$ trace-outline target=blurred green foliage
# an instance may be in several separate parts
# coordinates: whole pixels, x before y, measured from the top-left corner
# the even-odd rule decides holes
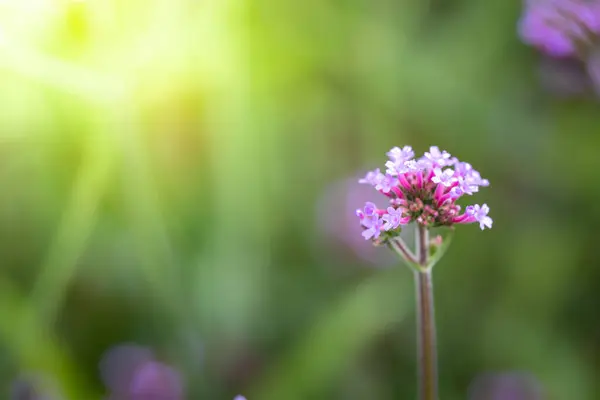
[[[434,144],[473,164],[493,184],[475,200],[490,205],[495,228],[481,233],[476,226],[460,227],[446,256],[436,267],[441,390],[444,400],[465,399],[469,383],[481,372],[515,370],[534,373],[553,399],[598,399],[600,274],[597,239],[600,193],[599,122],[596,102],[554,100],[538,84],[536,55],[518,41],[515,28],[521,5],[517,2],[460,0],[296,1],[241,0],[15,1],[0,2],[0,260],[0,379],[5,388],[22,372],[39,372],[55,379],[68,399],[99,399],[103,393],[97,365],[105,350],[123,341],[148,345],[186,374],[189,398],[227,399],[242,391],[252,400],[337,399],[407,399],[416,397],[412,277],[407,269],[391,263],[389,270],[368,266],[348,246],[333,247],[322,242],[320,200],[332,184],[384,164],[384,154],[391,146],[410,144],[419,152]],[[324,213],[346,212],[342,196],[339,208]]]

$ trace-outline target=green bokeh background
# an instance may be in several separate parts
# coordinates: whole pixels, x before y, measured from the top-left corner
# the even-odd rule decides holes
[[[97,365],[106,349],[128,341],[154,348],[163,360],[177,366],[186,376],[189,399],[229,399],[242,391],[250,400],[415,399],[414,326],[412,276],[395,261],[374,266],[322,230],[348,212],[344,192],[339,192],[339,207],[320,208],[332,185],[384,164],[386,151],[393,146],[412,145],[419,154],[434,144],[473,164],[493,184],[474,199],[490,205],[495,228],[482,232],[475,226],[459,226],[451,248],[435,270],[440,365],[440,389],[443,400],[465,399],[469,384],[481,373],[492,371],[528,371],[545,386],[549,399],[600,399],[600,349],[598,223],[600,216],[600,116],[596,102],[556,100],[539,86],[537,54],[519,42],[515,27],[522,7],[518,1],[360,0],[134,0],[122,1],[17,0],[0,2],[0,384],[7,390],[12,380],[24,373],[39,373],[54,380],[69,400],[100,399],[104,393]]]

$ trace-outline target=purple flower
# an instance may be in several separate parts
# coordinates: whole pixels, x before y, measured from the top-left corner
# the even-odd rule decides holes
[[[467,178],[459,177],[457,179],[458,185],[451,189],[452,194],[457,197],[464,194],[471,195],[479,190],[478,185],[474,184],[472,180]]]
[[[130,385],[130,393],[132,400],[160,399],[161,400],[183,400],[183,387],[181,379],[177,371],[165,364],[158,362],[148,362],[143,365],[135,372],[134,377]]]
[[[410,146],[404,146],[402,149],[395,147],[390,150],[387,154],[391,160],[384,163],[387,168],[387,174],[393,176],[406,172],[407,168],[411,168],[409,163],[415,161],[411,159],[414,157],[414,152]]]
[[[110,391],[110,400],[144,400],[148,399],[165,400],[183,400],[184,396],[183,383],[179,374],[173,367],[155,360],[151,351],[145,347],[130,344],[117,346],[107,352],[100,363],[101,374],[105,384]]]
[[[375,204],[371,202],[366,202],[366,203],[363,210],[364,210],[364,215],[368,217],[370,217],[376,214],[377,208]]]
[[[483,178],[469,163],[463,162],[434,146],[418,160],[411,159],[415,156],[410,147],[406,146],[402,149],[394,148],[387,154],[394,159],[387,162],[388,175],[381,174],[377,169],[359,182],[370,183],[379,191],[387,196],[390,206],[386,212],[377,209],[373,203],[368,202],[363,209],[356,210],[356,214],[359,218],[363,229],[363,238],[368,239],[378,239],[378,243],[382,243],[386,240],[399,234],[399,226],[413,222],[427,226],[451,226],[455,224],[461,224],[479,222],[482,229],[491,228],[493,220],[488,216],[489,208],[485,205],[469,206],[464,214],[458,215],[461,208],[456,202],[463,194],[471,195],[479,190],[479,187],[489,186],[489,181]],[[454,168],[442,168],[453,165]],[[383,231],[383,239],[379,239]]]
[[[247,400],[244,396],[240,395],[238,395],[232,400]]]
[[[387,213],[381,218],[385,223],[383,227],[386,231],[392,230],[398,228],[403,222],[406,223],[405,221],[406,219],[402,217],[403,212],[402,209],[396,209],[392,207],[387,207]]]
[[[408,160],[401,163],[393,162],[388,160],[385,165],[386,165],[387,169],[386,171],[388,175],[393,176],[398,176],[407,172],[414,172],[421,171],[426,168],[426,167],[422,161]]]
[[[378,215],[373,215],[373,216],[365,218],[361,221],[363,226],[366,228],[362,233],[362,236],[367,240],[374,238],[378,238],[380,236],[383,225],[383,221],[379,217]]]
[[[395,147],[390,150],[387,154],[393,162],[401,164],[413,158],[415,154],[411,146],[404,146],[402,149]]]
[[[368,184],[374,186],[377,184],[377,180],[380,175],[381,175],[380,170],[381,169],[375,169],[377,170],[367,172],[366,176],[358,181],[360,182],[358,183],[364,184]]]
[[[384,193],[388,193],[390,192],[392,187],[396,185],[396,179],[389,175],[386,175],[380,174],[376,179],[375,189],[383,192]]]
[[[396,176],[401,173],[403,173],[404,166],[404,162],[399,163],[390,160],[385,163],[386,169],[387,167],[386,172],[387,174],[392,176]]]
[[[444,151],[440,151],[437,146],[431,146],[429,152],[425,152],[424,155],[425,159],[429,160],[433,166],[437,166],[441,167],[451,165],[451,161],[450,160],[451,156],[448,152]]]
[[[455,176],[457,179],[458,185],[452,189],[453,193],[460,196],[460,195],[465,194],[472,195],[473,193],[478,191],[479,186],[488,187],[490,182],[486,179],[482,179],[480,174],[468,163],[464,162],[458,162],[455,166]]]
[[[449,187],[458,180],[454,175],[454,171],[448,168],[443,171],[439,168],[434,168],[434,175],[431,180],[435,183],[445,185],[443,186]]]
[[[104,384],[113,392],[123,393],[127,391],[130,383],[134,376],[135,372],[141,365],[154,359],[152,351],[144,347],[132,344],[122,344],[112,348],[105,353],[99,365],[101,377]]]
[[[526,5],[524,14],[519,22],[519,33],[524,42],[537,48],[549,56],[561,58],[575,56],[580,45],[590,46],[594,39],[600,32],[600,3],[596,0],[587,1],[575,0],[555,0],[535,1],[531,0]]]
[[[489,208],[486,203],[481,206],[476,204],[471,206],[468,206],[466,210],[466,214],[473,217],[476,221],[480,223],[480,227],[482,230],[486,227],[491,229],[493,221],[487,214],[489,213]]]
[[[473,169],[472,165],[466,162],[458,162],[457,160],[454,167],[456,175],[464,177],[469,176],[473,173],[474,169]]]
[[[474,185],[481,186],[489,186],[489,181],[486,179],[482,179],[480,173],[474,169],[469,163],[463,162],[457,162],[455,166],[455,176],[464,178],[465,180]]]

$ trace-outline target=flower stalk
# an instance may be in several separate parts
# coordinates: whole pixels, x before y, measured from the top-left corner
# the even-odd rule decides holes
[[[491,228],[493,222],[489,214],[488,204],[467,206],[462,213],[458,200],[465,195],[470,196],[483,187],[489,186],[489,181],[485,179],[469,164],[461,161],[434,146],[420,158],[415,160],[412,147],[406,146],[401,149],[396,147],[386,154],[391,158],[386,164],[387,169],[385,175],[377,169],[366,174],[359,182],[373,186],[375,190],[387,197],[388,207],[383,209],[368,201],[362,209],[357,209],[356,213],[363,228],[362,236],[376,245],[388,245],[413,271],[415,279],[417,330],[418,387],[420,400],[438,400],[437,351],[432,272],[433,267],[445,253],[451,241],[455,224],[479,223],[480,229]],[[412,223],[416,225],[415,253],[408,247],[401,237],[402,229]],[[444,237],[438,236],[430,240],[430,229],[441,227],[450,230]]]
[[[420,225],[418,227],[419,269],[414,271],[415,279],[416,305],[417,327],[417,349],[418,367],[419,399],[424,400],[438,400],[437,365],[437,348],[434,303],[432,277],[432,269],[429,265],[429,241],[427,228]]]

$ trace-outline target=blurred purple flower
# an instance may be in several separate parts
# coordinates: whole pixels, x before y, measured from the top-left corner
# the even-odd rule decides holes
[[[147,362],[137,369],[135,373],[129,389],[132,400],[179,400],[183,399],[183,387],[181,379],[177,371],[169,366],[159,362]]]
[[[38,400],[42,399],[36,387],[29,382],[24,380],[18,380],[13,383],[11,390],[10,399],[13,400]]]
[[[484,374],[476,378],[470,386],[468,400],[543,400],[544,398],[542,387],[532,374],[516,372],[509,372],[507,373],[492,373]]]
[[[596,96],[600,95],[600,52],[598,46],[600,38],[600,0],[528,0],[518,26],[519,33],[524,42],[540,50],[545,57],[541,62],[540,77],[543,86],[555,94],[565,97],[588,95],[595,92]]]
[[[105,353],[99,365],[101,377],[103,382],[107,388],[116,393],[126,393],[131,382],[134,378],[135,373],[142,365],[155,359],[151,349],[132,344],[122,344],[112,348]]]
[[[103,381],[110,392],[109,400],[182,400],[184,396],[183,382],[180,375],[173,367],[155,360],[151,350],[137,345],[127,344],[117,346],[108,351],[100,362],[100,370]]]
[[[600,33],[600,2],[596,0],[587,1],[581,0],[531,0],[526,3],[523,15],[519,23],[519,33],[524,42],[537,48],[547,55],[554,57],[571,57],[591,46],[595,39]]]

